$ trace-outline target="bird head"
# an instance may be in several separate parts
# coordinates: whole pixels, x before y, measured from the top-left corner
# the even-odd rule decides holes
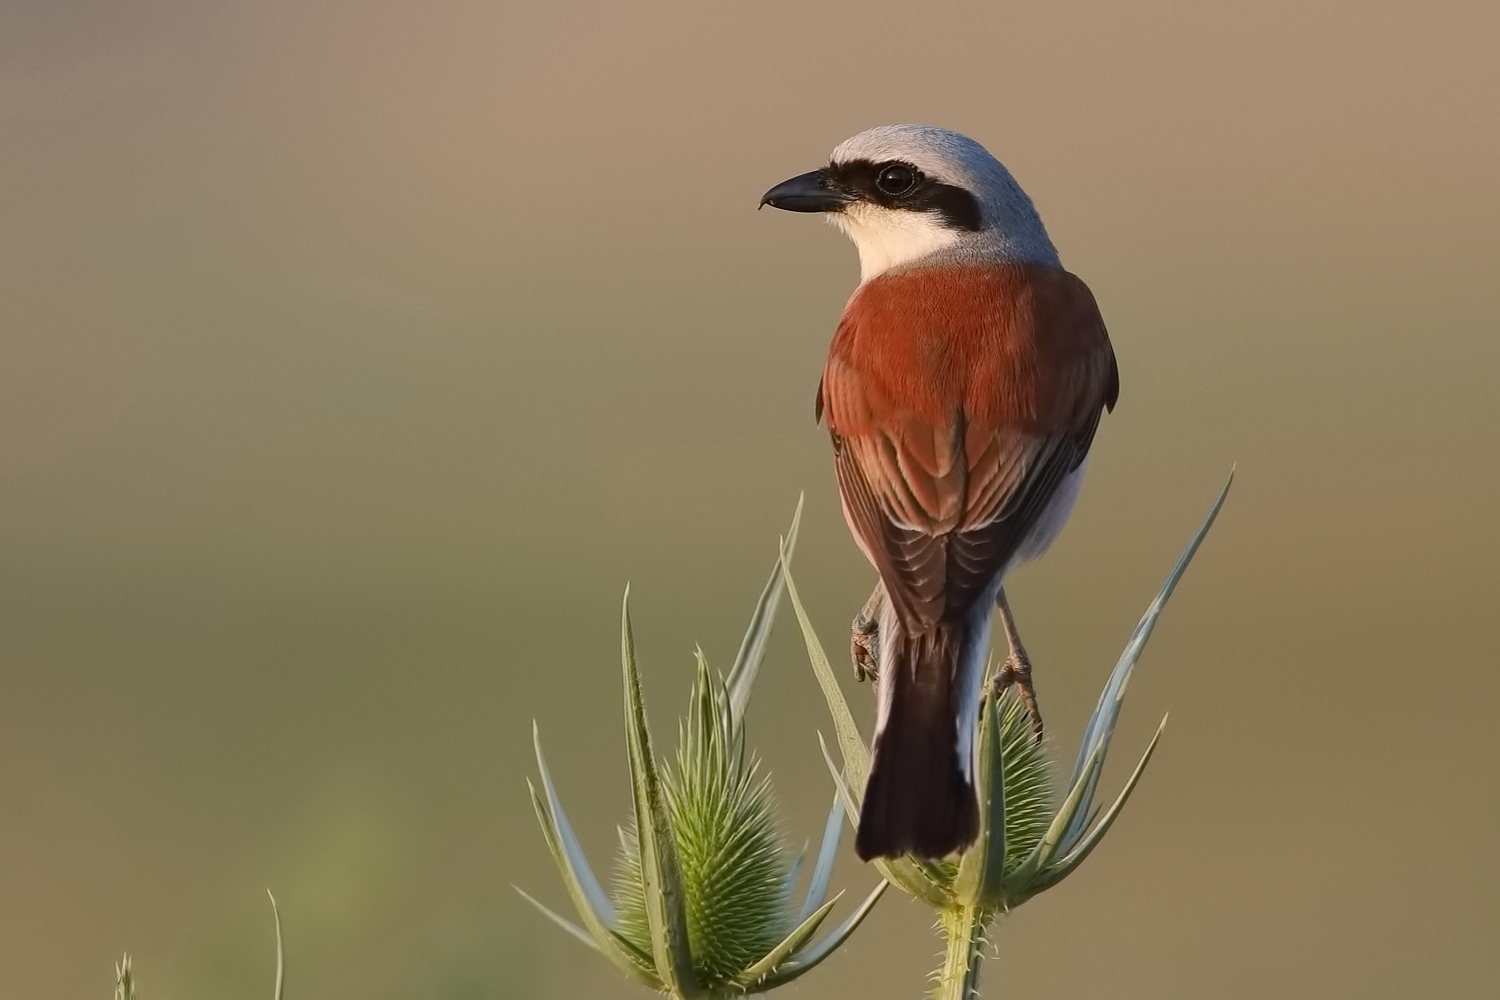
[[[863,281],[896,267],[952,260],[986,259],[1058,265],[1057,254],[1031,201],[1006,168],[979,143],[959,133],[928,125],[903,124],[872,127],[837,146],[827,166],[791,178],[765,192],[760,204],[795,212],[821,213],[850,236],[859,251]]]

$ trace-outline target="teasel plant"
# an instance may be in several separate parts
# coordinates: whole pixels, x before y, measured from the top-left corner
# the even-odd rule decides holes
[[[980,828],[977,841],[958,856],[935,861],[906,856],[873,862],[886,881],[933,908],[944,943],[942,964],[933,974],[932,1000],[977,1000],[979,973],[996,919],[1067,878],[1094,851],[1115,822],[1154,753],[1166,722],[1165,717],[1114,800],[1105,809],[1095,802],[1099,781],[1129,680],[1164,607],[1222,507],[1233,479],[1233,473],[1133,632],[1107,680],[1085,730],[1076,760],[1066,784],[1057,785],[1045,745],[1038,739],[1026,712],[1011,690],[997,696],[987,677],[977,750],[976,788],[979,799]],[[871,757],[784,562],[782,566],[790,602],[801,627],[812,666],[831,713],[842,765],[836,764],[825,742],[822,751],[852,825],[856,823]]]
[[[612,895],[593,872],[568,820],[547,767],[535,725],[533,734],[540,787],[529,783],[538,822],[578,917],[576,922],[543,905],[517,886],[517,891],[556,924],[636,980],[677,1000],[713,1000],[765,992],[790,982],[814,968],[848,940],[880,898],[888,883],[882,880],[834,929],[817,936],[839,899],[828,894],[846,809],[836,793],[801,901],[793,901],[803,862],[785,844],[768,779],[746,747],[744,715],[787,581],[786,574],[801,512],[801,502],[727,678],[718,678],[699,649],[688,714],[680,725],[676,756],[669,766],[657,751],[648,726],[636,660],[627,589],[621,635],[627,753],[634,817],[622,828]]]

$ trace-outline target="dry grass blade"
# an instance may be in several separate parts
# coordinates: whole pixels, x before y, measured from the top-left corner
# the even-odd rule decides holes
[[[278,907],[274,896],[268,888],[267,894],[273,909],[276,947],[276,965],[273,1000],[282,1000],[284,991],[285,971],[282,928]]]

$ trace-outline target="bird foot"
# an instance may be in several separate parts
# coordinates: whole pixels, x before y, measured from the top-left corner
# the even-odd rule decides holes
[[[992,683],[993,695],[998,698],[1007,688],[1014,684],[1036,735],[1037,742],[1041,743],[1044,733],[1043,721],[1039,709],[1032,678],[1032,666],[1026,654],[1013,648],[1001,668],[994,676]]]
[[[853,621],[851,633],[851,651],[854,673],[857,681],[875,680],[878,676],[878,622],[862,613]]]

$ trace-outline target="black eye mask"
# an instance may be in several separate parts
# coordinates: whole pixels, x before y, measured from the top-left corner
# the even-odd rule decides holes
[[[962,188],[934,180],[909,163],[894,161],[875,162],[862,159],[830,164],[823,171],[829,185],[856,198],[891,209],[935,213],[947,228],[977,232],[983,228],[979,202],[972,193]]]

